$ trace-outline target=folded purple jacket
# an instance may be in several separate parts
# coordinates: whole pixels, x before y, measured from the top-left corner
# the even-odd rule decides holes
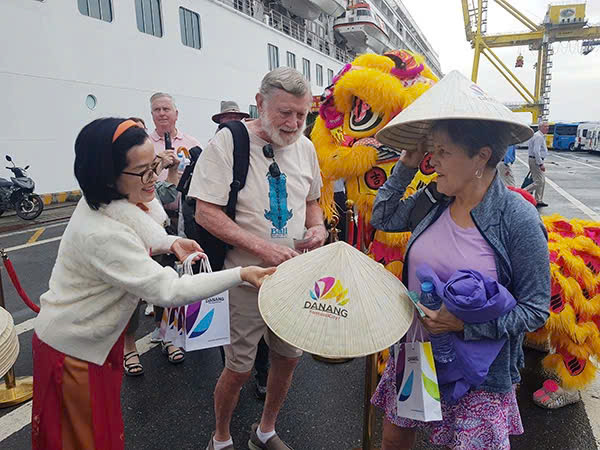
[[[417,277],[421,282],[430,281],[434,284],[437,293],[442,299],[448,311],[466,323],[480,323],[494,320],[512,310],[516,305],[516,300],[509,291],[495,280],[474,270],[458,270],[450,278],[447,283],[443,283],[429,265],[423,264],[417,268]],[[490,367],[507,341],[506,337],[498,340],[484,339],[473,341],[464,341],[458,333],[452,332],[450,334],[456,355],[453,361],[445,364],[436,362],[436,366],[440,391],[444,400],[454,404],[471,389],[480,386],[485,380]]]

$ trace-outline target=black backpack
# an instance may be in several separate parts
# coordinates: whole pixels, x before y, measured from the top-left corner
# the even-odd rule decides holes
[[[177,188],[182,194],[186,200],[182,202],[182,212],[184,220],[184,231],[188,238],[196,240],[208,256],[213,270],[221,270],[224,264],[226,252],[231,246],[211,234],[195,222],[196,198],[186,198],[188,192],[192,174],[199,156],[202,151],[198,146],[190,150],[191,161],[183,173]],[[247,128],[241,121],[231,121],[219,125],[219,129],[226,127],[232,132],[234,145],[233,154],[233,180],[230,186],[229,198],[225,211],[230,218],[235,221],[237,200],[239,191],[244,188],[249,167],[250,146]],[[195,157],[192,153],[193,149],[198,149]]]

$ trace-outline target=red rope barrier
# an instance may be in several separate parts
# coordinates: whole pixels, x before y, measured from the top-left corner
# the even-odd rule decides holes
[[[8,258],[7,254],[3,252],[2,255],[4,265],[11,280],[20,297],[27,306],[36,313],[39,313],[40,307],[34,303],[33,303],[24,290],[18,278],[12,263]]]

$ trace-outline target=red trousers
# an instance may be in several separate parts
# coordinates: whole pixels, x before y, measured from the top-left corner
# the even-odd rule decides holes
[[[120,400],[120,395],[123,373],[123,334],[112,348],[104,364],[101,366],[71,357],[54,349],[40,340],[34,332],[33,340],[34,386],[32,420],[32,449],[37,450],[82,449],[113,450],[124,450],[124,428]]]

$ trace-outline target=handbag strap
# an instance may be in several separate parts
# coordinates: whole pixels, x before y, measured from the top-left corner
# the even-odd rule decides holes
[[[413,330],[412,336],[407,335],[407,339],[406,343],[423,342],[424,342],[425,338],[425,335],[423,331],[423,325],[422,325],[417,317],[413,317],[413,325],[412,323],[411,327]],[[418,340],[417,337],[417,333],[418,335]]]
[[[208,257],[204,254],[200,252],[194,252],[187,257],[182,264],[183,268],[183,274],[193,275],[193,271],[192,266],[194,262],[193,259],[199,255],[205,255],[201,258],[200,262],[201,272],[202,270],[203,264],[208,264],[210,270],[210,266],[208,262]]]

